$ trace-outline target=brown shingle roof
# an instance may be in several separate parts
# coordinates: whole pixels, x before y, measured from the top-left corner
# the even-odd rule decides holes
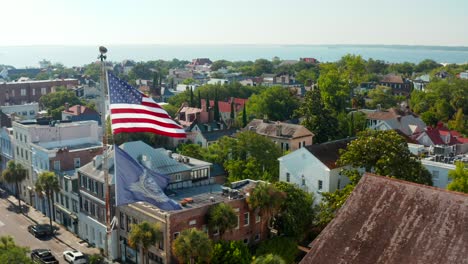
[[[339,151],[341,149],[346,149],[347,144],[356,138],[349,138],[314,145],[306,146],[305,148],[318,159],[330,169],[337,168],[336,161],[340,158]]]
[[[98,114],[96,111],[87,107],[78,105],[70,106],[68,111],[64,110],[63,112],[68,113],[66,114],[79,115],[85,115]],[[80,112],[82,113],[78,114],[78,106],[82,107],[81,108]]]
[[[370,174],[365,174],[335,218],[311,244],[311,250],[300,263],[357,263],[361,264],[372,263],[468,263],[468,195],[437,188]]]
[[[381,82],[386,83],[397,83],[401,84],[404,83],[404,82],[401,76],[393,74],[387,74],[382,78]]]
[[[254,129],[256,133],[262,135],[270,137],[285,138],[296,138],[308,136],[314,136],[314,134],[302,125],[298,125],[294,124],[279,122],[266,122],[260,119],[253,119],[250,123],[249,122],[244,130],[250,130]],[[281,127],[281,131],[280,136],[277,136],[277,127],[279,124]]]

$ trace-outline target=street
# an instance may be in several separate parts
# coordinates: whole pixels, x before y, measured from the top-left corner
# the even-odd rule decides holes
[[[3,194],[0,199],[0,236],[9,235],[13,237],[15,242],[17,245],[30,247],[31,250],[41,248],[50,249],[55,257],[59,260],[60,263],[66,263],[63,259],[62,253],[66,250],[78,250],[86,254],[100,253],[98,249],[86,247],[88,243],[80,243],[81,240],[63,227],[54,222],[53,225],[59,227],[55,237],[50,237],[38,239],[28,232],[27,227],[36,223],[43,224],[49,224],[49,219],[40,212],[29,206],[23,205],[22,201],[24,215],[16,212],[17,208],[17,200],[12,196],[5,193],[0,189]]]

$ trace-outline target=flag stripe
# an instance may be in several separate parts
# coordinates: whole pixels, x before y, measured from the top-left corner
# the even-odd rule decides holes
[[[134,117],[130,118],[115,118],[112,120],[112,124],[129,123],[135,122],[138,123],[145,123],[152,124],[169,128],[179,129],[180,128],[178,125],[174,124],[161,122],[157,120],[145,118],[139,118]]]
[[[118,109],[111,109],[111,114],[114,114],[113,118],[115,118],[114,116],[118,115],[119,114],[141,114],[151,116],[155,118],[162,118],[167,119],[168,117],[168,115],[163,113],[156,113],[152,111],[148,110],[141,109],[127,108],[122,108]],[[166,121],[169,123],[174,123],[173,121],[169,120]]]
[[[108,78],[110,101],[110,112],[112,129],[114,134],[125,132],[129,133],[140,132],[151,132],[172,137],[183,138],[186,136],[184,129],[173,120],[164,109],[151,98],[143,94],[132,86],[116,77],[112,73],[108,72]]]
[[[114,133],[114,134],[125,133],[147,132],[153,133],[165,136],[176,138],[186,138],[185,134],[180,133],[174,133],[163,131],[159,129],[157,129],[146,127],[131,127],[127,128],[117,128],[113,129]]]

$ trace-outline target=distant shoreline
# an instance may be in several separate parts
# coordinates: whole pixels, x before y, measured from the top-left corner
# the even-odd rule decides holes
[[[105,45],[108,49],[108,60],[117,62],[129,59],[136,61],[169,60],[176,58],[180,60],[190,60],[203,57],[209,58],[213,61],[223,59],[231,61],[240,61],[255,60],[260,58],[271,59],[276,56],[283,60],[295,60],[306,57],[312,57],[324,62],[336,61],[346,54],[353,54],[360,55],[365,59],[371,58],[391,63],[411,62],[418,63],[425,59],[431,59],[440,63],[468,63],[468,47],[462,46],[387,45],[371,44],[256,44],[181,44],[177,45],[163,44],[141,44],[137,45],[125,44],[118,45]],[[55,63],[61,63],[68,67],[73,66],[80,66],[94,62],[98,54],[98,45],[30,45],[28,46],[0,46],[0,64],[11,65],[17,68],[28,67],[37,67],[40,60],[45,59]]]

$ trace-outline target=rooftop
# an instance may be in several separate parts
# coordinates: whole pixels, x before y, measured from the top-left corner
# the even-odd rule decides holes
[[[311,249],[300,263],[357,263],[362,264],[373,263],[467,263],[468,249],[468,194],[452,192],[446,190],[366,173],[360,181],[348,199],[332,221],[310,245]]]
[[[339,154],[340,149],[346,149],[348,144],[356,138],[346,138],[348,139],[343,139],[324,143],[320,144],[316,144],[307,146],[305,148],[325,165],[330,169],[337,168],[336,162],[340,156],[340,152]]]

